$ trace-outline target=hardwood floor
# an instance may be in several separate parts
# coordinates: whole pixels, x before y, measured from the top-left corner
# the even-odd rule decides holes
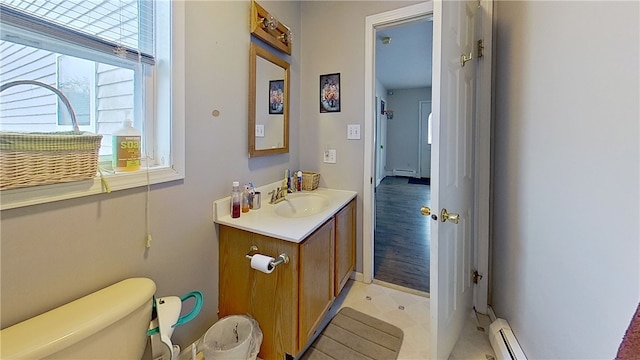
[[[430,221],[428,216],[421,215],[420,210],[421,205],[430,205],[430,185],[408,184],[408,178],[387,176],[376,189],[375,199],[376,207],[376,226],[374,236],[374,278],[382,281],[425,292],[429,292],[430,288],[429,276],[430,228]]]

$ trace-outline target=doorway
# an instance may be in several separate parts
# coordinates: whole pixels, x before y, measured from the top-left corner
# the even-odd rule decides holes
[[[373,110],[375,75],[374,70],[375,29],[379,26],[415,19],[420,16],[434,14],[434,87],[438,90],[433,93],[433,134],[432,177],[434,185],[432,223],[431,281],[431,358],[446,358],[460,334],[465,314],[474,302],[476,307],[486,305],[486,277],[478,279],[477,285],[471,285],[471,270],[475,268],[479,275],[487,274],[489,211],[490,186],[491,64],[493,23],[492,18],[492,0],[481,0],[477,2],[427,2],[367,17],[365,27],[365,89],[364,96],[365,134],[363,201],[363,281],[369,283],[373,280],[373,218],[375,209],[373,185],[373,157],[372,130],[375,126]],[[479,27],[480,40],[473,34],[474,16],[479,13],[482,21],[474,23]],[[463,43],[451,37],[461,33],[470,33]],[[450,184],[462,184],[466,187],[458,191],[452,191]],[[474,53],[472,66],[460,71],[471,58]],[[431,210],[426,208],[416,210],[428,215]],[[463,215],[449,211],[460,208]],[[462,88],[475,90],[470,93],[459,90]],[[464,115],[452,117],[452,113]],[[460,219],[463,225],[457,226]],[[471,300],[475,293],[476,301]],[[476,99],[474,93],[480,94]]]
[[[386,24],[375,28],[376,91],[374,136],[375,156],[375,194],[373,278],[378,281],[399,286],[425,295],[429,294],[430,278],[429,262],[430,244],[430,218],[420,215],[419,208],[430,205],[430,146],[428,142],[427,118],[431,108],[431,75],[433,32],[433,23],[430,16],[422,15],[408,20]]]

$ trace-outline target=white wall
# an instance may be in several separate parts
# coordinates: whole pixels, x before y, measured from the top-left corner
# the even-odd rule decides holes
[[[363,162],[364,154],[363,137],[359,140],[347,140],[347,124],[361,124],[361,136],[364,131],[364,43],[365,18],[367,16],[410,5],[417,2],[393,1],[301,1],[301,32],[298,43],[302,49],[301,66],[300,123],[300,163],[305,170],[321,172],[320,186],[358,191],[357,271],[362,271],[362,234],[361,230],[362,218]],[[319,75],[331,73],[341,73],[341,113],[319,113]],[[337,164],[323,164],[323,151],[327,146],[337,150]]]
[[[639,2],[595,2],[521,2],[497,1],[497,43],[494,194],[492,273],[492,305],[498,316],[507,318],[529,359],[613,359],[640,297],[639,240],[639,101],[639,22]]]
[[[420,101],[424,101],[431,100],[431,88],[426,88],[403,89],[392,89],[393,95],[387,95],[387,102],[386,106],[388,110],[394,110],[393,119],[387,122],[387,151],[386,168],[389,173],[395,169],[413,170],[419,175],[419,165],[418,156],[419,150],[420,118],[419,105]]]

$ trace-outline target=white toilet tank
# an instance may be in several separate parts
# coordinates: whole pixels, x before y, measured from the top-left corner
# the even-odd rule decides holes
[[[151,318],[153,296],[156,290],[155,283],[149,278],[130,278],[117,283],[35,317],[9,327],[0,331],[0,359],[132,359],[139,360],[143,355],[147,341],[147,332]]]

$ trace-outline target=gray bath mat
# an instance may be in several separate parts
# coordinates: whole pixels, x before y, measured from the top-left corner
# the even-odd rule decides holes
[[[402,330],[395,326],[345,306],[339,311],[322,331],[310,347],[300,359],[305,360],[329,360],[333,359],[340,360],[371,360],[386,360],[397,359],[402,342],[403,336]]]

